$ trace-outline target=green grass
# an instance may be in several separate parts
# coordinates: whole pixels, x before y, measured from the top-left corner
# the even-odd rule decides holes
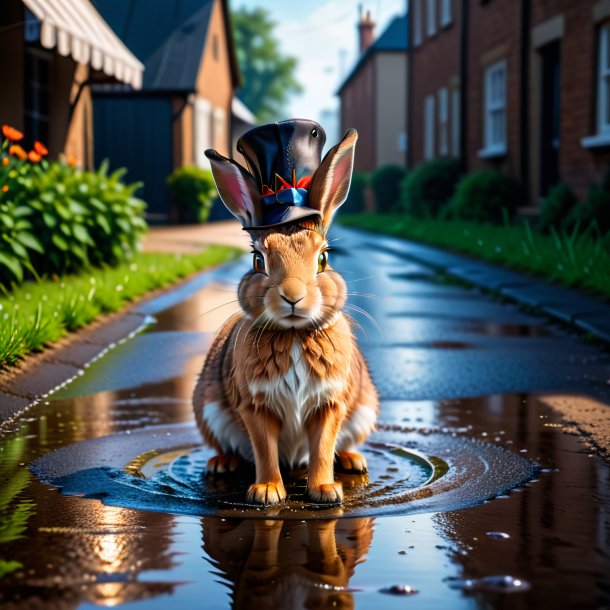
[[[608,242],[585,233],[560,234],[556,232],[546,235],[536,234],[526,222],[522,225],[499,226],[462,221],[450,221],[408,218],[403,215],[362,214],[340,216],[340,222],[344,225],[400,237],[464,253],[483,260],[543,277],[549,281],[583,289],[604,298],[610,297],[610,250]]]
[[[199,254],[179,255],[160,253],[137,253],[131,261],[113,268],[95,269],[76,275],[25,283],[0,296],[0,369],[13,365],[29,353],[40,351],[45,347],[56,342],[67,333],[81,328],[102,314],[117,311],[127,303],[149,292],[169,285],[198,271],[236,257],[242,252],[238,249],[221,246],[209,246]]]

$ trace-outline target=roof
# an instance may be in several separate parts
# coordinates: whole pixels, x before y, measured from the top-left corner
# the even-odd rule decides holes
[[[68,0],[22,0],[31,13],[26,13],[26,21],[32,19],[40,23],[40,44],[47,49],[57,48],[58,53],[63,56],[70,56],[78,63],[90,64],[93,69],[100,71],[121,82],[129,84],[137,89],[141,86],[143,66],[116,35],[88,0],[75,3]]]
[[[375,53],[380,52],[405,52],[409,49],[408,38],[408,32],[407,15],[395,17],[383,32],[366,50],[359,58],[352,69],[343,81],[336,94],[340,94],[343,90]]]
[[[236,97],[234,97],[232,101],[232,113],[234,117],[242,122],[253,126],[257,124],[257,120],[255,116],[251,111],[241,100]]]
[[[190,92],[194,91],[206,40],[208,28],[215,0],[93,0],[95,5],[114,31],[145,64],[143,90],[154,91],[171,91]],[[219,0],[223,9],[233,84],[237,86],[239,77],[226,0]]]

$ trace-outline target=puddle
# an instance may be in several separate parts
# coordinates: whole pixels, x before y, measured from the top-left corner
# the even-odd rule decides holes
[[[191,284],[180,294],[149,303],[146,312],[157,320],[141,335],[121,345],[90,366],[82,377],[14,422],[0,437],[0,606],[14,609],[113,606],[138,602],[145,609],[186,608],[352,608],[382,610],[401,607],[462,609],[599,608],[610,606],[610,468],[574,435],[567,435],[560,415],[532,393],[536,391],[555,392],[568,404],[573,394],[595,397],[598,405],[610,405],[610,357],[596,346],[585,344],[536,318],[451,287],[456,296],[440,306],[450,287],[421,290],[422,281],[388,277],[381,265],[400,273],[402,259],[367,260],[357,239],[345,233],[339,261],[354,291],[379,295],[366,306],[385,331],[360,338],[382,398],[381,420],[385,424],[366,446],[370,468],[368,487],[353,478],[344,479],[348,499],[343,507],[316,507],[302,500],[302,480],[292,481],[292,504],[269,511],[243,506],[243,488],[252,476],[213,486],[199,478],[208,453],[199,446],[189,399],[214,327],[229,315],[231,292],[243,262]],[[425,316],[426,311],[443,313],[444,318]]]

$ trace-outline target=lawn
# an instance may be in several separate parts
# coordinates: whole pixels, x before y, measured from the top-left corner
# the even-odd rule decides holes
[[[560,234],[556,232],[546,235],[534,233],[528,224],[504,226],[499,226],[462,221],[408,218],[403,215],[381,214],[367,214],[339,215],[340,223],[347,226],[378,232],[428,244],[467,254],[486,261],[540,276],[552,282],[583,289],[603,298],[610,298],[610,239],[594,238],[586,233]]]
[[[29,353],[39,351],[58,340],[69,332],[81,328],[102,314],[117,311],[127,303],[149,292],[169,285],[196,272],[236,257],[242,252],[238,249],[222,246],[209,246],[199,254],[179,255],[160,253],[137,253],[131,261],[112,268],[95,268],[77,275],[70,275],[59,278],[27,282],[0,296],[0,369],[13,365]]]

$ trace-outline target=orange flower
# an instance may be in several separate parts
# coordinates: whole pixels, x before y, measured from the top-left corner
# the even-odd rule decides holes
[[[27,156],[30,162],[34,163],[38,163],[42,158],[40,154],[33,150],[30,150]]]
[[[6,167],[9,163],[9,158],[7,157],[3,157],[2,161],[2,165]]]
[[[9,148],[9,154],[17,157],[21,159],[22,160],[26,160],[27,158],[27,154],[23,148],[19,145],[11,145]]]
[[[41,156],[46,156],[48,153],[48,149],[40,142],[35,140],[34,144],[34,148],[35,152],[39,154]]]
[[[22,140],[24,136],[21,132],[14,128],[6,124],[2,126],[2,133],[4,137],[14,142]]]
[[[9,186],[7,185],[3,185],[2,187],[2,191],[5,192],[7,192],[9,190]]]
[[[75,167],[78,163],[78,162],[77,158],[73,155],[67,155],[66,160],[67,164],[72,167]]]

